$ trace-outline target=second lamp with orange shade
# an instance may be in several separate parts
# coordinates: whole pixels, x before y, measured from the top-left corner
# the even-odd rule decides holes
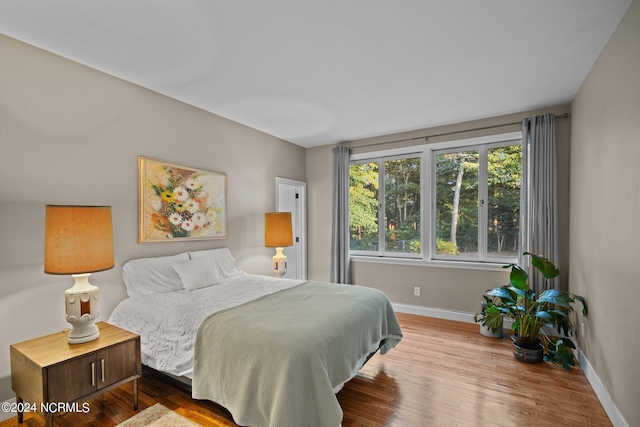
[[[287,257],[283,254],[284,247],[293,245],[292,220],[290,212],[273,212],[269,213],[265,213],[265,247],[271,247],[276,248],[276,254],[272,259],[272,266],[275,276],[280,278],[285,277],[287,270]]]

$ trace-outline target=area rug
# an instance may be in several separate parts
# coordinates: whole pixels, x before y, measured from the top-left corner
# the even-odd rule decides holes
[[[127,420],[117,425],[116,427],[138,427],[147,426],[170,427],[200,427],[200,425],[187,419],[158,403],[146,409]]]

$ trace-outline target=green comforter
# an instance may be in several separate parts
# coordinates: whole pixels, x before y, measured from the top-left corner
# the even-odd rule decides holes
[[[197,334],[192,396],[197,399],[206,399],[219,403],[230,411],[236,423],[249,426],[296,427],[328,426],[337,427],[342,422],[342,411],[335,395],[345,382],[354,377],[372,352],[379,349],[383,355],[401,340],[402,334],[393,309],[384,293],[368,287],[312,282],[306,282],[298,286],[271,294],[245,304],[213,314],[202,323]]]

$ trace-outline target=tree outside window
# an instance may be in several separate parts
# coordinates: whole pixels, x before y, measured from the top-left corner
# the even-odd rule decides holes
[[[434,177],[436,183],[435,198],[435,224],[436,236],[435,253],[437,258],[489,261],[499,258],[516,258],[519,250],[519,240],[521,165],[522,154],[520,145],[508,145],[506,146],[481,146],[476,149],[458,150],[450,150],[436,153]]]
[[[408,150],[398,149],[375,153],[369,158],[361,155],[352,160],[350,168],[350,246],[353,255],[385,257],[419,258],[430,260],[501,263],[515,262],[520,251],[519,233],[522,174],[522,152],[520,135],[511,133],[473,139],[421,145]]]
[[[379,180],[378,163],[371,163],[355,164],[350,166],[349,210],[350,214],[350,246],[351,250],[360,251],[378,251],[379,242],[378,231],[378,196]]]
[[[379,159],[375,162],[360,163],[352,164],[350,168],[350,220],[351,250],[372,253],[380,255],[397,253],[404,254],[419,254],[421,250],[420,171],[420,157],[388,159]]]
[[[384,162],[385,180],[384,190],[385,198],[384,208],[385,216],[385,251],[390,252],[419,254],[421,250],[420,209],[420,158],[404,158]]]

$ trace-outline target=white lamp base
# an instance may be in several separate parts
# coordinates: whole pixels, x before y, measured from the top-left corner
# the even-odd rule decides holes
[[[68,336],[68,343],[73,344],[77,344],[91,341],[97,339],[100,335],[99,329],[94,323],[99,315],[98,308],[99,288],[90,284],[88,279],[91,273],[71,275],[75,280],[74,286],[65,291],[65,297],[66,319],[72,326]]]
[[[287,256],[283,254],[283,247],[276,247],[276,254],[272,258],[272,268],[276,278],[284,278],[287,272]]]
[[[75,324],[69,333],[68,338],[68,344],[77,344],[91,341],[96,339],[101,335],[98,328],[92,320],[90,323],[82,324]]]

